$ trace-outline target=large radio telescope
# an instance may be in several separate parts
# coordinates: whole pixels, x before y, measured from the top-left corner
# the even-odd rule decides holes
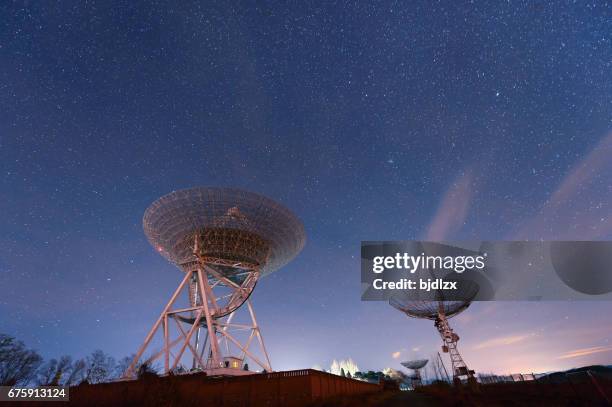
[[[413,370],[414,374],[411,378],[411,382],[413,388],[421,385],[421,372],[420,374],[421,369],[427,365],[429,359],[419,359],[403,362],[401,362],[401,365],[408,369]]]
[[[163,335],[161,349],[154,352],[146,361],[150,363],[163,356],[165,373],[184,369],[183,356],[188,348],[192,357],[192,368],[216,375],[234,375],[247,373],[247,358],[266,371],[271,371],[271,366],[249,297],[259,279],[288,263],[302,250],[305,242],[304,227],[300,220],[286,208],[266,197],[238,189],[202,187],[176,191],[159,198],[145,212],[143,219],[144,232],[154,249],[186,274],[146,338],[124,376],[133,378],[140,359],[160,328]],[[251,323],[236,323],[232,320],[237,310],[246,302]],[[187,305],[180,308],[174,307],[183,290],[187,293]],[[177,339],[171,339],[171,319],[175,324]],[[259,356],[250,347],[255,339],[259,344]],[[247,334],[241,342],[235,330]]]
[[[462,377],[467,377],[468,381],[474,381],[474,370],[469,370],[458,350],[457,343],[460,339],[450,326],[448,320],[468,308],[471,302],[476,296],[478,292],[478,285],[470,280],[462,280],[459,286],[459,290],[453,294],[453,300],[446,300],[444,295],[439,289],[435,295],[435,300],[421,300],[407,299],[394,297],[389,301],[392,306],[406,314],[409,317],[433,320],[434,324],[440,335],[443,342],[442,351],[449,354],[451,360],[453,375],[453,379],[455,383],[460,383]]]

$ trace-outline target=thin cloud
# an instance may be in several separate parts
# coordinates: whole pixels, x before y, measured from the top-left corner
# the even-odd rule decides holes
[[[581,357],[603,352],[607,352],[612,351],[612,347],[608,346],[599,346],[595,347],[579,349],[567,352],[557,358],[558,359],[565,359]]]
[[[557,206],[564,202],[577,192],[579,191],[580,186],[587,182],[599,172],[609,161],[612,154],[612,133],[602,139],[598,144],[581,162],[576,165],[564,179],[560,185],[551,197],[548,204],[551,206]]]
[[[401,356],[401,352],[399,351],[392,353],[392,357],[395,359],[397,359]]]
[[[506,346],[518,343],[523,341],[529,337],[529,335],[516,335],[510,336],[500,337],[485,341],[478,344],[472,348],[476,350],[488,348],[499,347]]]
[[[448,189],[443,198],[433,219],[428,228],[426,236],[426,240],[431,241],[443,240],[463,226],[467,216],[472,194],[472,173],[468,171],[458,178]]]
[[[610,158],[612,154],[612,132],[605,137],[580,161],[571,169],[541,209],[539,214],[533,218],[528,220],[513,234],[512,239],[543,237],[552,233],[558,238],[589,240],[605,236],[612,231],[612,216],[605,212],[606,194],[605,188],[602,192],[602,207],[600,211],[586,210],[578,210],[569,203],[579,200],[584,189],[589,186],[601,175],[605,177],[612,167]],[[558,222],[558,219],[573,219],[578,212],[580,219],[574,219],[574,226],[569,231],[565,222]],[[559,223],[563,225],[563,229],[551,229],[551,227],[558,227]]]

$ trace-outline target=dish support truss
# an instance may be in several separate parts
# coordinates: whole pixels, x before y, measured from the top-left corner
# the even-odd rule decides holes
[[[191,369],[204,371],[210,375],[235,375],[248,374],[244,361],[250,360],[267,372],[272,371],[270,362],[251,302],[249,298],[260,275],[258,266],[250,263],[196,255],[198,260],[183,265],[185,276],[162,311],[159,317],[146,337],[130,365],[123,374],[123,378],[134,378],[138,372],[139,361],[157,333],[161,333],[163,344],[162,348],[153,352],[145,362],[151,365],[161,358],[163,362],[163,373],[187,371],[182,361],[191,356]],[[232,321],[239,308],[245,303],[250,317],[250,323],[236,323]],[[175,308],[175,303],[183,291],[188,293],[190,306],[186,308]],[[231,270],[240,277],[237,281],[227,277],[227,270]],[[258,343],[262,359],[253,352],[253,342]],[[236,336],[236,331],[241,331],[241,339]],[[220,267],[226,272],[221,274]]]
[[[422,384],[421,368],[416,368],[418,369],[413,369],[414,373],[412,377],[411,382],[413,389],[417,387],[420,387]]]
[[[449,353],[452,366],[453,380],[456,383],[461,383],[461,378],[465,376],[469,382],[475,380],[474,371],[469,369],[461,356],[457,347],[457,343],[460,338],[452,329],[445,314],[441,308],[434,323],[442,339],[443,343],[442,349],[444,353]]]

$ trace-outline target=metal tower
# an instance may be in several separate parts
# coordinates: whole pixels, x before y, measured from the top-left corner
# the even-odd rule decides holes
[[[461,287],[462,292],[455,293],[457,298],[463,298],[463,300],[445,300],[441,293],[436,294],[441,300],[422,300],[391,298],[390,304],[410,317],[417,318],[429,319],[434,321],[434,325],[438,331],[443,341],[442,351],[449,354],[451,360],[453,381],[458,384],[464,378],[471,382],[475,381],[474,371],[469,369],[461,356],[457,347],[459,337],[449,325],[448,319],[458,314],[468,308],[472,300],[478,292],[478,287],[475,283],[467,281],[463,281]]]
[[[143,361],[151,364],[161,358],[164,372],[204,371],[211,375],[250,375],[248,361],[265,371],[271,371],[272,367],[250,299],[257,282],[264,276],[286,264],[301,251],[305,241],[303,225],[290,211],[269,199],[253,193],[234,189],[208,188],[196,188],[173,192],[159,199],[148,208],[143,219],[145,233],[156,251],[180,268],[185,274],[149,332],[123,377],[135,377],[146,349],[151,352]],[[249,312],[245,321],[238,320],[239,311],[245,309]]]

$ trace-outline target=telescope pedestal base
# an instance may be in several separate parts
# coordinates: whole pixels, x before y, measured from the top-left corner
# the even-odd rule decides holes
[[[161,358],[163,362],[163,374],[189,372],[185,367],[186,353],[191,355],[191,371],[203,371],[210,375],[246,375],[255,373],[248,370],[244,362],[247,358],[266,372],[272,371],[270,363],[249,296],[258,276],[257,270],[245,271],[248,275],[240,285],[227,279],[204,263],[187,271],[182,281],[163,310],[142,344],[130,365],[124,373],[123,378],[133,378],[138,375],[141,358],[158,332],[162,332],[162,347],[142,362],[150,365]],[[234,290],[230,300],[237,304],[235,308],[222,308],[218,305],[220,298],[215,297],[214,290],[219,283]],[[231,321],[242,304],[246,304],[251,320],[247,323],[235,323]],[[178,309],[172,308],[183,290],[188,293],[192,306]],[[257,357],[251,350],[254,339],[258,343],[262,358]],[[236,337],[234,331],[240,331],[247,336],[242,341]],[[218,282],[211,286],[208,278],[215,278]],[[231,313],[223,315],[224,309],[232,309]]]

